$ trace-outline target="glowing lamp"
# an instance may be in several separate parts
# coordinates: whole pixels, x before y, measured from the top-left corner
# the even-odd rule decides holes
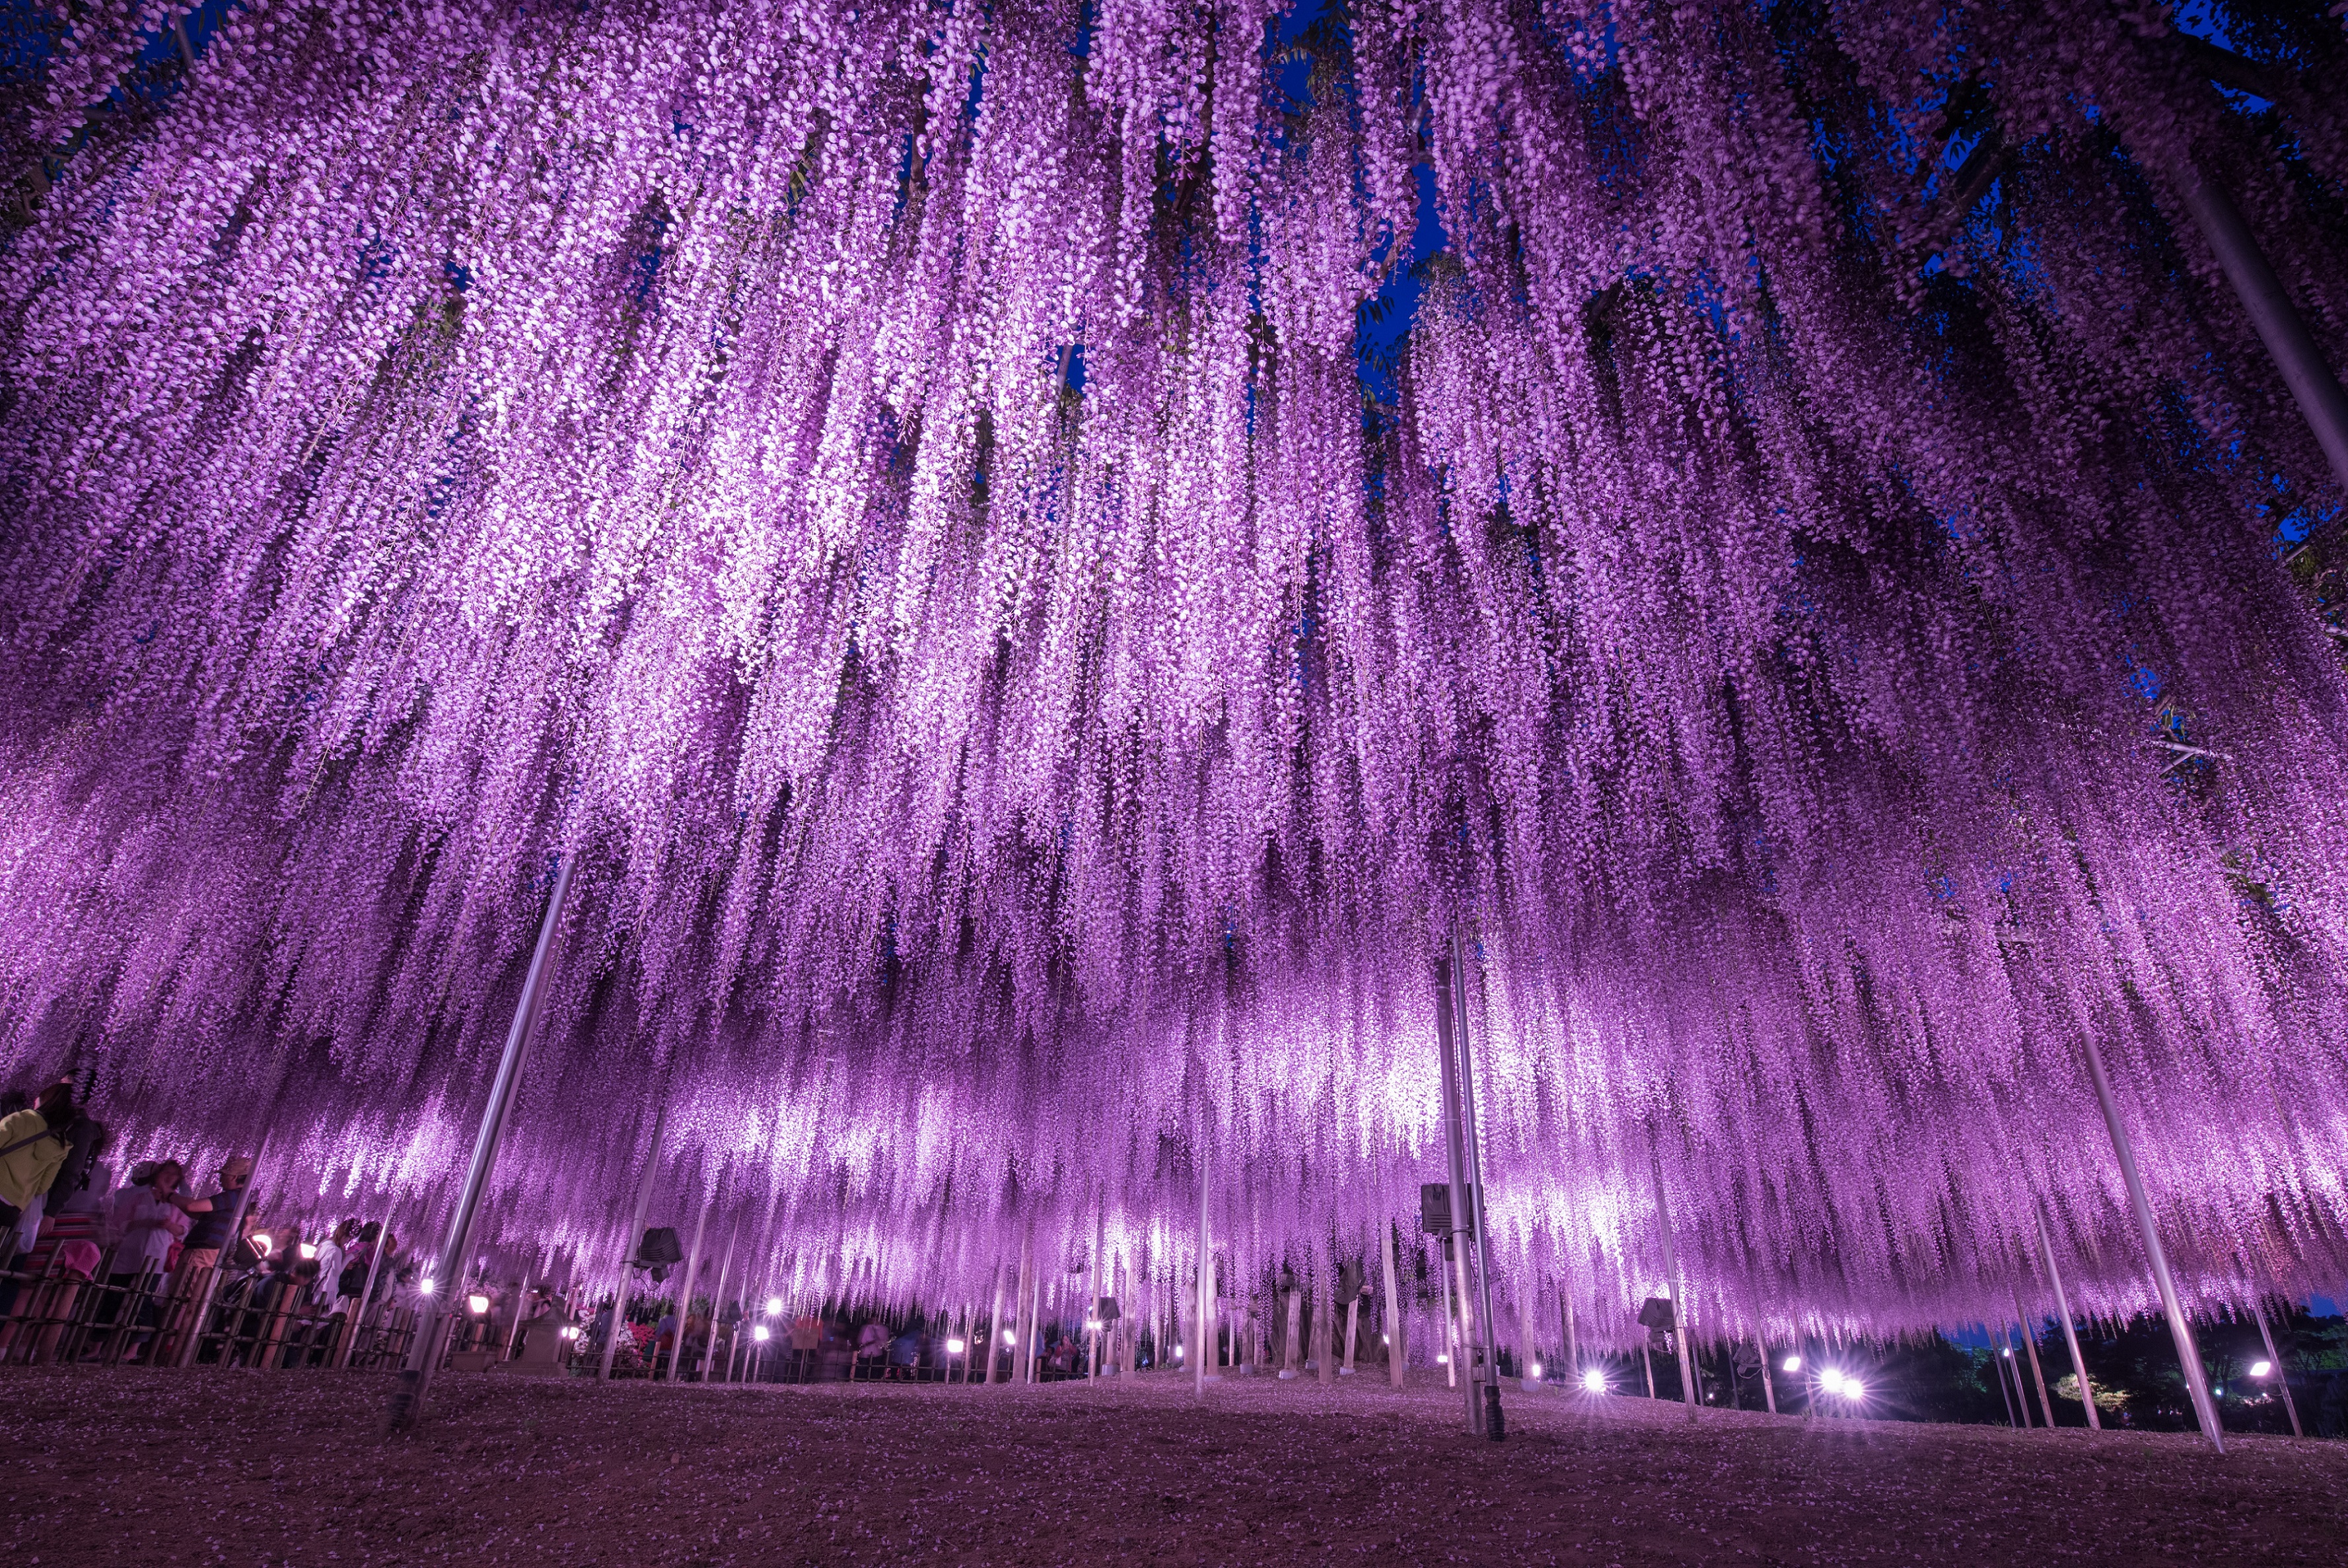
[[[2003,1356],[2007,1358],[2012,1358],[2013,1352],[2011,1347],[2005,1347],[2002,1352]]]
[[[948,1354],[952,1355],[963,1353],[967,1348],[965,1340],[958,1337],[947,1339],[946,1347]]]
[[[2248,1374],[2254,1378],[2266,1378],[2273,1370],[2271,1363],[2264,1358],[2252,1363]]]
[[[477,1316],[487,1315],[490,1305],[490,1297],[481,1294],[472,1294],[468,1296],[467,1303],[469,1312]]]
[[[785,1305],[779,1296],[769,1296],[765,1305],[765,1311],[767,1315],[780,1315]]]
[[[1015,1335],[1007,1331],[1004,1336],[1004,1341],[1006,1347],[1015,1348],[1016,1343]]]
[[[1839,1370],[1828,1367],[1819,1374],[1819,1380],[1822,1387],[1829,1393],[1839,1394],[1843,1388],[1843,1379]]]
[[[314,1261],[319,1253],[316,1244],[304,1243],[297,1246],[298,1256],[304,1261]]]
[[[421,1295],[427,1296],[433,1295],[437,1290],[437,1282],[430,1277],[427,1277],[420,1282],[418,1288]]]
[[[1581,1383],[1585,1391],[1593,1394],[1602,1394],[1607,1392],[1607,1380],[1602,1371],[1596,1368],[1590,1368],[1581,1375]]]
[[[1529,1373],[1531,1377],[1537,1380],[1542,1377],[1542,1366],[1538,1363],[1531,1363],[1529,1367]]]
[[[1803,1359],[1797,1355],[1789,1355],[1784,1358],[1780,1368],[1788,1374],[1800,1372]]]
[[[272,1237],[266,1233],[256,1233],[251,1239],[251,1243],[258,1253],[263,1256],[269,1256],[273,1245]]]
[[[1438,1353],[1437,1359],[1437,1365],[1449,1365],[1450,1358],[1447,1353]]]
[[[1846,1378],[1843,1382],[1840,1391],[1843,1397],[1851,1400],[1863,1399],[1865,1392],[1864,1386],[1859,1380]]]
[[[758,1325],[753,1328],[753,1337],[756,1342],[762,1343],[767,1342],[771,1336],[771,1331],[766,1325]]]
[[[1101,1325],[1097,1320],[1086,1319],[1084,1326],[1086,1332],[1097,1332],[1101,1328]]]

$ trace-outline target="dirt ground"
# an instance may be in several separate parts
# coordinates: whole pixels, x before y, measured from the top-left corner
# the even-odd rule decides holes
[[[384,1436],[388,1381],[370,1376],[90,1368],[13,1371],[0,1377],[0,1534],[12,1566],[432,1563],[604,1564],[1159,1563],[2348,1563],[2348,1445],[2241,1437],[2221,1459],[2190,1438],[1779,1418],[1611,1398],[1509,1392],[1509,1439],[1498,1446],[1464,1436],[1457,1397],[1443,1389],[1247,1380],[1214,1386],[1203,1408],[1174,1377],[1139,1377],[1130,1388],[841,1386],[709,1389],[443,1376],[420,1432]]]

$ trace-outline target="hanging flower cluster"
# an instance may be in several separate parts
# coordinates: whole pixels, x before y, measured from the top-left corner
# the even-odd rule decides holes
[[[2101,1042],[2193,1288],[2211,1299],[2340,1267],[2348,902],[2348,681],[2275,548],[2337,511],[2339,491],[2172,192],[2187,163],[2231,188],[2335,366],[2348,362],[2342,123],[2291,72],[2341,48],[2325,32],[2244,39],[2281,97],[2247,115],[2212,88],[2209,46],[2091,0],[2024,7],[1372,0],[1284,12],[1259,0],[596,0],[582,5],[251,0],[134,95],[121,85],[188,5],[77,6],[5,128],[30,162],[0,278],[0,1050],[19,1072],[88,1062],[118,1120],[160,1144],[258,1140],[324,1191],[431,1193],[461,1162],[560,856],[577,857],[557,982],[499,1173],[493,1230],[604,1255],[626,1216],[653,1103],[669,1105],[668,1159],[810,1280],[976,1295],[1039,1213],[1053,1259],[1107,1224],[1131,1270],[1172,1269],[1204,1124],[1220,1241],[1245,1272],[1357,1252],[1438,1172],[1431,957],[1464,929],[1498,1264],[1612,1325],[1660,1280],[1659,1177],[1702,1314],[1721,1325],[1917,1324],[1972,1315],[2032,1280],[2039,1204],[2097,1309],[2145,1293],[2081,1044]]]

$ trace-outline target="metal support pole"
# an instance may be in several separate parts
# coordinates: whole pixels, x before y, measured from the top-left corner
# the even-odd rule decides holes
[[[2251,1310],[2259,1326],[2273,1375],[2281,1390],[2293,1436],[2300,1439],[2305,1436],[2291,1389],[2287,1368],[2271,1332],[2264,1305],[2254,1297],[2251,1303]]]
[[[2135,1158],[2131,1141],[2116,1104],[2100,1051],[2091,1034],[2083,1039],[2090,1075],[2127,1190],[2142,1241],[2202,1431],[2219,1452],[2224,1449],[2222,1431],[2195,1337],[2174,1283],[2168,1259],[2157,1233],[2151,1204]]]
[[[1210,1161],[1207,1112],[1202,1102],[1196,1113],[1195,1159],[1199,1181],[1199,1218],[1196,1274],[1197,1295],[1192,1367],[1194,1377],[1194,1398],[1202,1399],[1215,1346],[1213,1320],[1215,1294],[1210,1211]]]
[[[438,1275],[439,1293],[425,1299],[408,1360],[391,1398],[390,1424],[395,1430],[412,1426],[421,1416],[423,1401],[438,1358],[442,1327],[447,1316],[443,1299],[459,1288],[476,1213],[498,1155],[515,1098],[524,1058],[555,967],[559,928],[577,856],[567,852],[561,856],[502,1056],[492,1084],[465,1181],[446,1238]]]
[[[2188,159],[2172,171],[2180,200],[2211,249],[2338,480],[2348,487],[2348,398],[2228,192],[2205,176]]]
[[[2056,1425],[2031,1318],[2023,1310],[2017,1286],[2014,1296],[2017,1323],[2039,1396],[2039,1411],[2044,1417],[2045,1426],[2051,1429]],[[2027,1391],[2024,1388],[2024,1403],[2026,1410],[2028,1407]],[[2020,1383],[2019,1370],[2016,1367],[2016,1382]]]
[[[1684,1394],[1689,1420],[1695,1419],[1699,1404],[1694,1365],[1692,1301],[1678,1271],[1673,1227],[1658,1151],[1651,1148],[1651,1161],[1656,1193],[1663,1265],[1673,1296]]]
[[[2064,1334],[2077,1378],[2088,1428],[2100,1430],[2100,1421],[2090,1381],[2077,1339],[2065,1288],[2054,1257],[2042,1204],[2034,1215],[2042,1265],[2045,1268],[2055,1299]],[[2054,1425],[2051,1404],[2048,1408],[2049,1425]]]
[[[1105,1294],[1103,1288],[1106,1240],[1106,1181],[1100,1184],[1097,1212],[1096,1240],[1089,1260],[1088,1276],[1092,1299],[1087,1303],[1084,1321],[1091,1326],[1088,1330],[1091,1343],[1086,1380],[1097,1383],[1101,1377],[1108,1336],[1107,1322],[1099,1314],[1099,1305]]]
[[[730,1274],[730,1267],[741,1227],[741,1218],[738,1212],[722,1257],[720,1273],[713,1291],[710,1343],[705,1353],[696,1380],[703,1383],[709,1382],[710,1361],[714,1358],[716,1327],[723,1310],[723,1293]],[[739,1336],[741,1324],[737,1320],[736,1334],[729,1336],[729,1341]],[[750,1315],[746,1311],[742,1315],[746,1319]]]
[[[1442,1284],[1443,1334],[1441,1358],[1446,1368],[1447,1387],[1457,1387],[1460,1385],[1460,1332],[1455,1303],[1454,1279],[1455,1268],[1453,1259],[1444,1255],[1443,1239],[1438,1238],[1437,1273]]]
[[[1004,1264],[998,1256],[994,1268],[993,1299],[986,1354],[988,1357],[983,1382],[988,1386],[996,1382],[996,1356],[1001,1345],[1004,1292]]]
[[[1017,1344],[1014,1347],[1014,1382],[1024,1385],[1033,1379],[1035,1329],[1035,1293],[1036,1287],[1033,1265],[1034,1240],[1034,1219],[1031,1212],[1025,1222],[1019,1268]]]
[[[220,1254],[207,1276],[173,1360],[176,1367],[192,1367],[221,1274],[242,1240],[244,1216],[273,1135],[273,1128],[264,1132],[263,1141],[244,1184],[239,1188]],[[228,1347],[224,1342],[220,1366],[226,1367]]]
[[[596,1379],[609,1381],[613,1366],[619,1334],[624,1332],[629,1284],[629,1262],[639,1249],[658,1172],[667,1104],[664,1096],[657,1108],[633,1208],[630,1227],[622,1239],[621,1262],[613,1295],[613,1316],[602,1348]]]
[[[1462,1130],[1475,1244],[1475,1278],[1486,1362],[1483,1398],[1483,1435],[1494,1441],[1503,1440],[1506,1429],[1499,1397],[1498,1342],[1491,1297],[1490,1230],[1484,1200],[1485,1185],[1480,1165],[1480,1137],[1475,1090],[1471,1035],[1468,1021],[1469,969],[1456,920],[1451,934],[1455,1022],[1453,1033],[1458,1055],[1457,1081],[1463,1115]]]
[[[1379,1222],[1385,1298],[1385,1346],[1391,1387],[1401,1387],[1405,1382],[1405,1326],[1398,1289],[1394,1226],[1390,1218],[1382,1218]]]
[[[346,1333],[335,1364],[337,1369],[347,1369],[359,1334],[364,1330],[366,1311],[370,1305],[386,1249],[394,1238],[393,1222],[398,1212],[398,1206],[395,1204],[386,1210],[385,1217],[379,1223],[378,1233],[358,1302],[353,1310],[350,1330]]]
[[[1993,1368],[1996,1372],[2002,1400],[2006,1408],[2010,1428],[2019,1428],[2026,1425],[2027,1407],[2026,1400],[2024,1407],[2024,1420],[2017,1420],[2005,1370],[2012,1363],[2012,1351],[2003,1328],[1989,1341],[1989,1350]],[[2013,1382],[2019,1383],[2019,1367],[2013,1367]]]
[[[1760,1357],[1760,1368],[1767,1412],[1773,1416],[1778,1413],[1775,1401],[1772,1372],[1769,1363],[1769,1355],[1765,1341],[1756,1336],[1756,1345]]]
[[[1452,1255],[1447,1261],[1446,1292],[1450,1290],[1449,1270],[1459,1272],[1457,1322],[1456,1332],[1447,1326],[1447,1337],[1454,1339],[1450,1363],[1456,1385],[1465,1389],[1467,1428],[1471,1435],[1483,1435],[1483,1414],[1477,1397],[1464,1321],[1468,1312],[1467,1255],[1468,1229],[1473,1221],[1468,1204],[1463,1133],[1454,1053],[1455,1011],[1455,967],[1450,952],[1438,956],[1436,966],[1437,1046],[1448,1186],[1448,1232]],[[1447,1296],[1447,1319],[1453,1317],[1452,1305]]]
[[[696,1280],[706,1222],[716,1196],[716,1183],[714,1180],[698,1213],[675,1313],[676,1326],[670,1350],[670,1358],[664,1379],[673,1384],[678,1382],[693,1289]],[[657,1335],[654,1350],[657,1356]]]
[[[525,1269],[521,1279],[520,1292],[516,1298],[513,1318],[510,1329],[504,1358],[510,1361],[516,1354],[524,1321],[523,1315],[527,1309],[532,1270]]]

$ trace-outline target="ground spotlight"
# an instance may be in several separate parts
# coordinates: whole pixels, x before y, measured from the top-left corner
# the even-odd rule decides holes
[[[297,1250],[299,1257],[305,1261],[314,1261],[317,1256],[318,1250],[315,1244],[304,1243],[298,1245]]]
[[[2248,1374],[2254,1378],[2263,1378],[2269,1376],[2273,1369],[2271,1363],[2264,1358],[2252,1363]]]
[[[766,1301],[765,1313],[770,1316],[779,1315],[783,1310],[784,1303],[779,1296],[771,1296]]]
[[[963,1338],[956,1337],[948,1339],[946,1343],[947,1352],[951,1355],[963,1353],[966,1349],[966,1343]]]
[[[771,1330],[766,1325],[758,1325],[753,1328],[753,1337],[756,1342],[762,1343],[767,1342],[771,1336]]]
[[[1790,1374],[1799,1372],[1802,1367],[1802,1358],[1797,1355],[1789,1355],[1784,1358],[1780,1369]]]
[[[420,1282],[418,1288],[421,1295],[427,1296],[433,1295],[437,1290],[437,1282],[432,1278],[427,1277]]]
[[[1594,1367],[1585,1370],[1581,1375],[1581,1383],[1585,1391],[1594,1394],[1607,1393],[1607,1382],[1604,1373]]]
[[[472,1315],[479,1316],[486,1315],[489,1309],[491,1300],[487,1295],[474,1294],[468,1296],[467,1305]]]

